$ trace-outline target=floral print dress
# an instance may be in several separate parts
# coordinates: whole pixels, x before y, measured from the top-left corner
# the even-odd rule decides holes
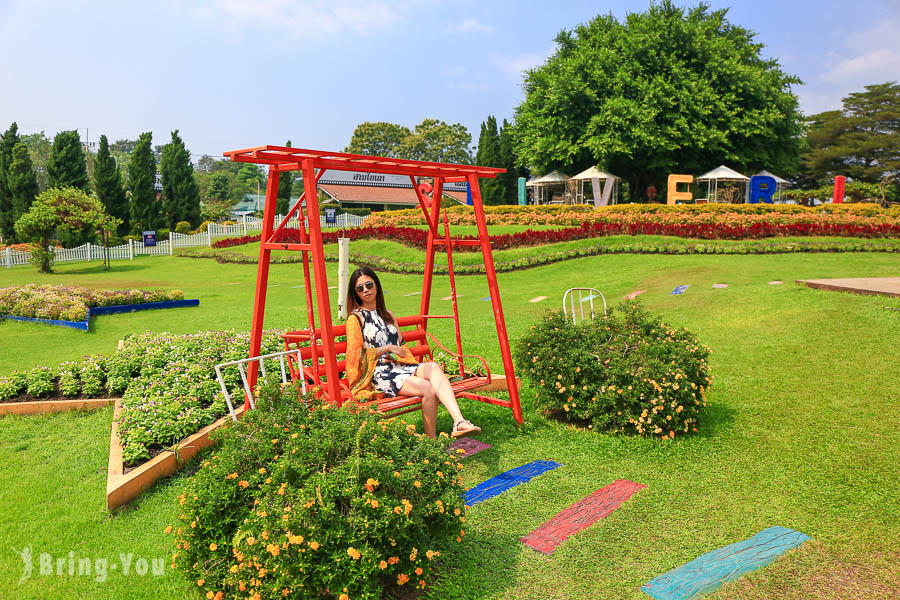
[[[401,364],[383,355],[378,358],[373,370],[371,382],[374,388],[382,392],[389,397],[397,396],[404,383],[409,376],[414,375],[418,364]],[[368,349],[375,349],[387,345],[396,345],[401,346],[403,342],[398,329],[392,324],[387,324],[377,312],[364,309],[359,309],[353,313],[360,317],[364,346]]]

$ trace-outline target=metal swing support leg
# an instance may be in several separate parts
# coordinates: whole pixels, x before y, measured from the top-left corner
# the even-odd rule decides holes
[[[260,356],[266,298],[267,285],[271,251],[265,243],[261,243],[258,262],[258,269],[248,358],[254,358]],[[266,191],[266,198],[260,242],[270,239],[273,231],[279,179],[279,174],[275,167],[270,165]],[[254,388],[257,382],[259,367],[258,361],[253,361],[248,364],[247,377],[250,391]],[[244,404],[245,410],[249,410],[251,406],[251,398],[247,394]]]
[[[472,197],[479,236],[495,320],[509,396],[514,419],[520,425],[524,422],[515,378],[513,362],[505,322],[491,247],[485,219],[478,176],[468,174],[467,178]]]

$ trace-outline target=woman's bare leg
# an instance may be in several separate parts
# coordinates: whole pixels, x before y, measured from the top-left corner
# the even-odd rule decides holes
[[[405,381],[399,391],[400,395],[409,396],[422,396],[422,411],[425,434],[431,438],[436,437],[436,423],[438,402],[431,385],[430,381],[421,377],[413,376],[409,376]]]
[[[417,377],[428,380],[435,396],[448,411],[452,418],[454,423],[464,420],[454,393],[450,383],[440,366],[432,362],[420,364],[416,372]]]

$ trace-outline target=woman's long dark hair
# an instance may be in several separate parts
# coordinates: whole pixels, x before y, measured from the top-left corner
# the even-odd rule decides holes
[[[350,277],[346,301],[347,311],[348,315],[362,307],[363,302],[356,291],[357,280],[364,275],[369,277],[374,281],[376,289],[376,312],[386,323],[397,324],[387,310],[385,305],[384,296],[380,280],[375,272],[371,268],[363,266],[354,270]]]

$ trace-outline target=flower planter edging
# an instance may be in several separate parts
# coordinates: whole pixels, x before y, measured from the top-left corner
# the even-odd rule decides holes
[[[0,415],[13,414],[22,415],[58,413],[73,410],[90,410],[114,404],[118,400],[114,398],[104,399],[82,399],[60,400],[49,400],[22,402],[8,402],[0,403]]]
[[[186,300],[180,300],[109,306],[88,308],[88,315],[85,321],[70,321],[10,316],[0,316],[0,318],[12,320],[41,323],[72,328],[88,332],[90,320],[93,316],[149,310],[186,307],[199,306],[199,299],[190,299]]]
[[[179,470],[201,450],[211,445],[209,434],[216,429],[232,421],[230,414],[223,417],[197,431],[174,446],[176,451],[166,450],[126,474],[122,457],[122,448],[118,434],[118,426],[121,410],[121,399],[116,401],[111,430],[111,435],[107,482],[107,508],[111,511],[129,502],[151,487],[158,479],[171,475]],[[244,407],[241,406],[234,411],[238,418],[243,414]]]

